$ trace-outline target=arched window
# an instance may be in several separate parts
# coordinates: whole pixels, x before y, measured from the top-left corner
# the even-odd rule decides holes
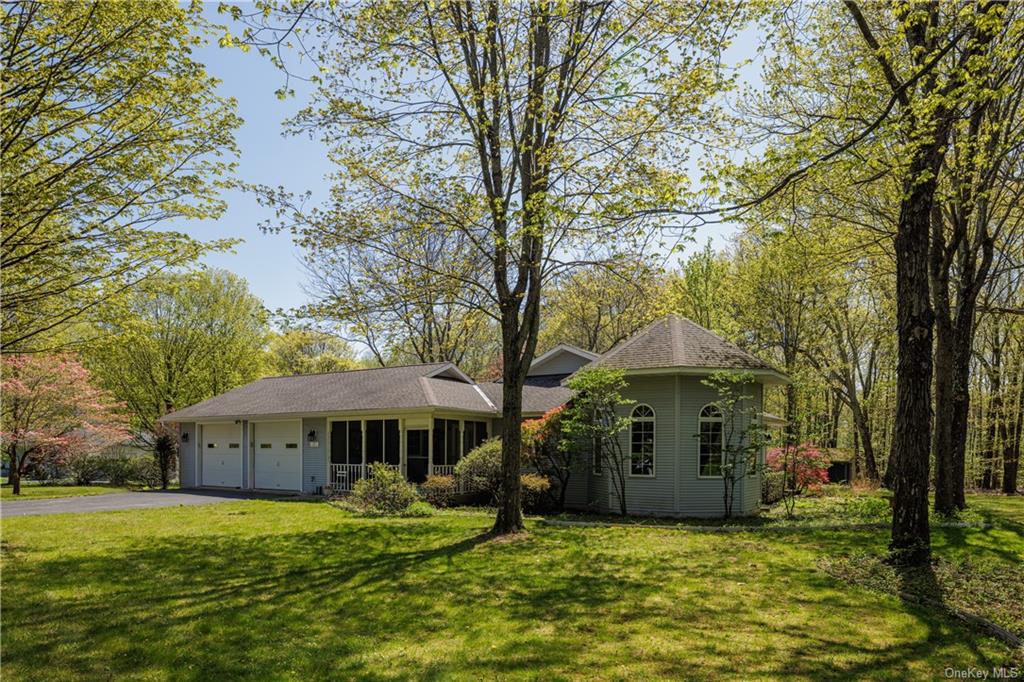
[[[701,409],[699,419],[698,478],[713,478],[720,477],[723,460],[723,419],[721,410],[715,404],[710,404]]]
[[[650,406],[641,404],[636,406],[632,412],[630,460],[630,475],[654,477],[655,455],[655,412]]]

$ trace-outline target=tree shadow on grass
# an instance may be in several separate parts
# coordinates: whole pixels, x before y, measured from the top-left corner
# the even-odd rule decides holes
[[[377,643],[400,639],[413,646],[451,628],[453,618],[467,629],[483,614],[476,605],[490,603],[504,573],[495,558],[503,554],[522,555],[525,549],[514,544],[483,548],[480,557],[471,555],[491,538],[484,532],[454,533],[440,526],[352,524],[336,530],[243,538],[226,535],[170,538],[122,553],[75,555],[17,567],[21,588],[4,603],[5,633],[5,663],[17,666],[22,657],[36,664],[54,660],[84,674],[119,674],[196,669],[198,677],[276,676],[298,669],[329,670],[339,676],[372,674],[363,661]],[[594,576],[573,586],[562,581],[560,598],[585,605],[614,598],[622,581]],[[514,592],[509,597],[528,619],[541,614],[530,606],[534,601]],[[521,664],[539,665],[540,648]],[[542,576],[529,569],[521,577],[541,583]],[[49,595],[74,592],[72,599],[55,599]],[[536,596],[544,602],[552,596],[541,589]],[[305,639],[311,635],[318,641],[314,648]],[[46,586],[46,591],[29,589],[32,584]],[[549,575],[548,583],[563,580]]]
[[[348,520],[322,529],[287,533],[179,535],[32,561],[17,558],[6,568],[19,577],[5,586],[3,622],[5,664],[12,675],[54,679],[65,674],[88,677],[130,675],[199,679],[307,677],[407,677],[422,678],[580,675],[590,668],[596,677],[632,674],[673,677],[742,672],[715,645],[725,633],[762,633],[788,651],[807,651],[800,662],[801,674],[828,677],[840,669],[830,662],[832,650],[864,659],[863,671],[899,670],[961,640],[965,633],[942,628],[938,618],[915,612],[929,627],[927,638],[880,648],[859,645],[848,629],[820,632],[811,621],[789,630],[770,621],[774,601],[744,562],[755,561],[776,580],[792,579],[805,596],[801,611],[823,617],[866,615],[857,595],[847,595],[810,567],[794,571],[787,560],[772,557],[772,545],[731,537],[704,538],[711,551],[679,536],[647,545],[611,532],[544,528],[519,543],[493,543],[476,523],[439,518],[418,521]],[[751,674],[771,674],[779,665],[770,657],[756,661],[746,658]]]

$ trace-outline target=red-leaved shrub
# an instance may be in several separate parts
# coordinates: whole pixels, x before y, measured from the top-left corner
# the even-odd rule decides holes
[[[798,491],[813,490],[828,482],[828,462],[824,453],[811,443],[803,443],[798,445],[790,445],[771,449],[766,454],[766,466],[769,470],[783,472],[788,480],[787,488],[793,488]]]

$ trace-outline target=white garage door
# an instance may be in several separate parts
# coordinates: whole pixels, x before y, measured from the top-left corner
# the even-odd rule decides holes
[[[242,437],[240,424],[203,424],[202,465],[201,485],[206,486],[229,487],[241,487],[242,481],[241,467],[242,463]]]
[[[268,490],[284,490],[297,491],[301,489],[300,425],[298,421],[254,422],[254,482],[256,488]]]

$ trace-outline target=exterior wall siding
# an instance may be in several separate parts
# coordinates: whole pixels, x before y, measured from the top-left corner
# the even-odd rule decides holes
[[[195,422],[179,423],[179,481],[182,488],[192,488],[197,486],[196,471],[197,464],[196,457],[196,450],[198,439],[198,435]],[[183,442],[183,437],[188,434],[188,442]]]
[[[575,466],[571,471],[565,495],[565,507],[573,509],[582,509],[588,507],[589,491],[589,474],[588,476],[589,461],[586,455],[576,458]]]
[[[317,489],[327,485],[329,478],[327,463],[327,425],[326,418],[303,418],[302,423],[301,435],[302,459],[302,493],[307,494],[315,494]],[[317,447],[311,447],[307,437],[310,430],[315,430],[317,434]]]
[[[252,470],[251,461],[252,457],[251,440],[253,436],[251,425],[247,420],[242,420],[241,425],[241,432],[243,436],[241,444],[242,454],[242,478],[241,489],[252,489]]]
[[[681,469],[679,514],[690,516],[724,516],[724,503],[723,499],[724,485],[720,478],[707,479],[698,477],[698,422],[700,410],[718,397],[715,391],[702,383],[702,377],[679,377],[681,387],[680,394],[681,413],[680,432],[688,437],[683,438],[679,455],[683,464]],[[749,476],[741,472],[736,484],[733,508],[734,515],[747,515],[757,510],[756,495],[752,499],[749,493],[760,490],[760,476],[756,474]],[[749,386],[748,393],[753,397],[751,408],[756,412],[761,412],[762,388],[759,383]],[[746,429],[750,420],[745,417],[737,422],[737,429]]]
[[[620,436],[620,443],[624,454],[626,505],[628,513],[671,515],[676,513],[675,501],[676,477],[680,462],[677,454],[680,450],[680,434],[677,428],[676,401],[676,377],[672,376],[629,377],[629,384],[622,395],[636,402],[621,409],[623,416],[628,416],[637,405],[647,405],[653,409],[655,416],[655,456],[653,477],[630,476],[629,456],[631,436],[630,429],[626,429]],[[612,511],[618,511],[619,503],[612,484],[607,503]]]
[[[649,405],[655,412],[655,475],[651,477],[628,476],[630,437],[628,430],[621,435],[621,444],[625,455],[627,511],[632,514],[708,517],[721,517],[724,513],[724,484],[720,478],[698,478],[698,420],[701,409],[718,398],[715,391],[702,383],[704,376],[629,376],[629,386],[622,394],[637,402],[622,409],[623,416],[628,416],[638,403]],[[599,475],[587,474],[588,507],[601,512],[617,513],[619,509],[617,496],[610,481],[610,472]],[[737,481],[734,492],[733,515],[747,515],[757,512],[760,496],[760,472],[748,476],[743,473]],[[762,411],[763,387],[760,383],[750,386],[753,410],[758,413]],[[748,421],[745,417],[736,427],[744,430]]]

